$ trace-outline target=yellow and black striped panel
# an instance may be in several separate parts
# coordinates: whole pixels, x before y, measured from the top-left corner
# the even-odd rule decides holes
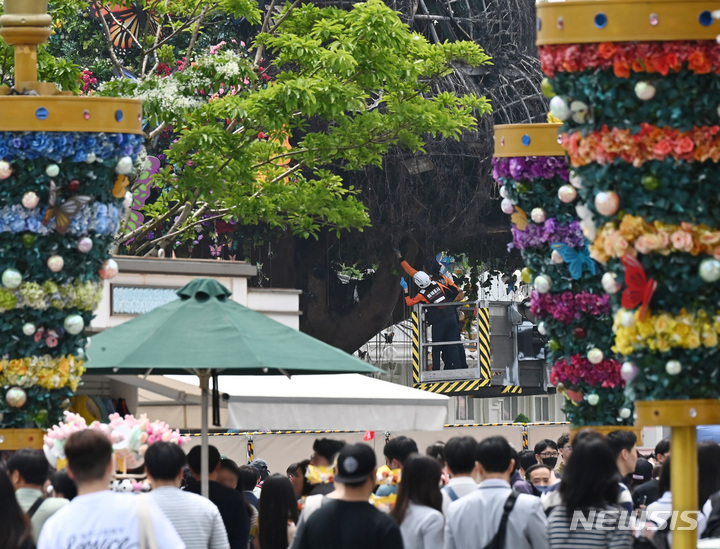
[[[441,382],[423,383],[415,384],[415,388],[431,392],[442,394],[451,394],[455,395],[464,394],[472,394],[481,388],[490,386],[490,379],[482,379],[480,380],[468,380]]]
[[[523,390],[521,386],[504,386],[502,389],[502,394],[522,394]]]
[[[529,447],[529,434],[527,430],[523,429],[522,434],[522,445],[523,449],[528,449]]]
[[[417,310],[413,310],[411,318],[412,322],[412,356],[413,378],[413,383],[418,384],[420,381],[420,366],[419,343],[419,319]]]
[[[478,350],[478,359],[481,379],[489,380],[491,377],[491,365],[490,342],[490,317],[488,308],[478,308],[478,339],[479,343]]]
[[[249,437],[247,443],[247,460],[249,464],[254,458],[254,442],[252,437]]]

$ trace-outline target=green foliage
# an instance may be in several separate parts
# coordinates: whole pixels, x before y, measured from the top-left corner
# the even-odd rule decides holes
[[[518,416],[514,419],[513,423],[530,423],[531,421],[529,417],[524,414],[518,414]]]

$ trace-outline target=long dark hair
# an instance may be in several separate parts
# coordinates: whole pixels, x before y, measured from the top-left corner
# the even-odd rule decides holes
[[[275,474],[268,477],[263,483],[259,505],[258,526],[258,539],[261,549],[286,549],[289,545],[287,534],[288,519],[297,524],[298,518],[298,507],[293,486],[289,479],[279,474]]]
[[[698,477],[699,481],[698,492],[698,509],[702,509],[703,505],[713,493],[720,491],[720,445],[713,441],[703,441],[698,444]]]
[[[9,477],[5,470],[0,470],[0,546],[4,549],[16,549],[21,547],[26,540],[32,536],[29,520],[27,516],[21,509],[16,499],[15,492]]]
[[[559,492],[566,507],[567,515],[571,516],[574,511],[602,507],[609,503],[616,503],[620,492],[619,479],[619,474],[613,452],[610,446],[598,432],[580,433],[573,442],[573,453],[564,470],[559,488]]]
[[[410,502],[421,505],[427,506],[440,511],[442,507],[442,495],[439,487],[442,471],[438,461],[432,457],[415,454],[411,454],[404,463],[396,503],[390,514],[400,525],[404,519]]]

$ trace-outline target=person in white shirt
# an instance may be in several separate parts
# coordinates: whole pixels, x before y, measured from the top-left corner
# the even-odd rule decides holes
[[[445,445],[444,452],[445,465],[450,474],[450,479],[447,485],[441,489],[443,500],[442,511],[445,516],[451,503],[474,491],[478,487],[475,478],[477,471],[476,453],[477,449],[477,442],[473,437],[467,436],[450,438]]]
[[[149,481],[152,487],[149,497],[163,512],[168,518],[185,544],[187,549],[226,549],[230,547],[226,530],[217,506],[206,498],[196,494],[180,490],[180,486],[186,461],[186,454],[177,444],[168,442],[156,442],[148,447],[145,456],[145,466]]]
[[[396,502],[390,514],[399,523],[402,536],[404,549],[423,549],[438,548],[442,546],[443,538],[444,519],[441,512],[442,502],[442,496],[440,492],[441,467],[437,460],[431,457],[418,454],[412,454],[404,460],[403,471]]]
[[[465,549],[471,547],[486,547],[495,536],[500,526],[505,506],[512,492],[510,485],[510,477],[515,467],[511,446],[503,436],[493,436],[480,441],[478,445],[477,458],[479,465],[479,473],[482,481],[476,490],[451,504],[447,512],[443,549]],[[515,549],[548,549],[547,522],[539,498],[526,494],[519,494],[508,516],[505,535],[505,547]]]
[[[94,429],[87,429],[70,434],[65,445],[65,452],[68,462],[68,472],[78,486],[78,496],[48,519],[39,535],[38,549],[84,549],[90,547],[140,547],[141,535],[152,547],[152,536],[158,549],[185,549],[185,545],[170,522],[151,500],[144,495],[111,492],[108,487],[113,476],[112,445],[106,435]]]

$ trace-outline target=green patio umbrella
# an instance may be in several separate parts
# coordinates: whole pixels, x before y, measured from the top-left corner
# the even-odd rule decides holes
[[[213,279],[196,279],[177,291],[179,299],[93,336],[88,351],[87,372],[93,374],[184,374],[189,372],[199,376],[202,393],[202,463],[205,471],[208,461],[208,419],[207,412],[209,379],[213,372],[245,375],[274,374],[377,373],[382,371],[346,353],[230,300],[231,291]],[[207,476],[202,476],[202,493],[207,496]]]

